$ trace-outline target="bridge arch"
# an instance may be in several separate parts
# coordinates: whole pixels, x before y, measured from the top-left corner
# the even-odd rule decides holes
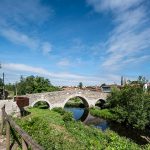
[[[34,107],[35,104],[39,102],[46,102],[48,104],[49,108],[50,109],[51,109],[51,105],[52,106],[49,101],[45,100],[41,100],[39,99],[35,101],[31,104],[31,107]]]
[[[95,105],[96,106],[102,107],[106,102],[106,100],[101,98],[100,98],[96,100]]]
[[[63,108],[64,108],[66,103],[71,99],[77,97],[79,97],[82,101],[85,107],[89,108],[90,106],[88,102],[88,100],[85,96],[76,94],[74,95],[70,95],[72,96],[67,97],[63,104]]]

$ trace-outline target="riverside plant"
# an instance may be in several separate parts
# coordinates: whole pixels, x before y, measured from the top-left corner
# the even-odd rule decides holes
[[[69,150],[83,150],[87,149],[92,150],[100,150],[104,149],[111,150],[141,150],[143,149],[148,150],[149,147],[150,149],[150,145],[142,146],[140,146],[130,140],[120,136],[114,132],[108,130],[105,132],[103,132],[98,129],[88,126],[84,125],[82,122],[73,120],[71,113],[67,113],[61,108],[56,108],[52,110],[45,110],[34,108],[28,110],[32,113],[31,114],[25,117],[20,119],[16,119],[16,122],[31,136],[42,146],[47,150],[58,150],[62,149]]]

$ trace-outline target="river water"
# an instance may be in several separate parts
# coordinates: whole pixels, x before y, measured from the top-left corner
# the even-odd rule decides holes
[[[138,144],[143,145],[143,144],[147,144],[146,140],[144,139],[140,136],[141,134],[136,130],[134,130],[128,127],[126,127],[118,123],[106,120],[99,117],[92,116],[89,111],[88,109],[82,108],[65,107],[65,110],[73,113],[73,116],[75,120],[79,120],[83,122],[84,124],[89,125],[94,125],[94,127],[98,128],[104,132],[105,132],[105,130],[109,129],[114,131],[120,135],[121,136],[127,137],[128,138],[132,140]]]

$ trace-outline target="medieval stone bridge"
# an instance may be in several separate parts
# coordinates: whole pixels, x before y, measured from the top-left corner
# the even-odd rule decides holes
[[[67,91],[63,91],[49,92],[44,93],[28,94],[24,95],[29,98],[29,106],[31,106],[33,107],[36,103],[40,101],[44,101],[48,103],[50,109],[57,107],[61,107],[63,108],[68,101],[72,98],[76,97],[80,97],[86,107],[91,107],[95,106],[96,102],[100,100],[102,100],[106,101],[106,98],[108,94],[106,93],[90,91],[82,90],[71,90]]]

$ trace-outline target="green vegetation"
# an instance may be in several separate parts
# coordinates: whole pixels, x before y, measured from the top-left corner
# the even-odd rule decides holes
[[[130,125],[132,127],[137,129],[144,130],[147,128],[150,128],[150,96],[149,89],[146,93],[143,89],[143,85],[148,82],[145,77],[139,76],[138,80],[136,81],[128,81],[128,83],[130,84],[126,85],[120,89],[114,87],[112,90],[111,94],[108,96],[107,100],[107,104],[106,104],[109,109],[100,110],[98,109],[92,109],[90,110],[93,115],[101,117],[108,119],[114,120],[120,123],[122,123],[126,125]]]
[[[27,93],[32,94],[30,93],[35,93],[48,92],[61,90],[60,88],[53,86],[49,80],[50,79],[45,79],[44,77],[34,76],[29,76],[25,78],[24,79],[21,75],[20,81],[16,84],[10,84],[10,83],[5,85],[6,90],[10,92],[13,92],[15,96],[16,92],[16,88],[17,90],[17,94],[20,95],[25,95]]]
[[[112,90],[111,95],[107,98],[110,107],[113,111],[113,113],[116,117],[116,121],[123,123],[127,125],[131,125],[134,129],[135,128],[143,130],[147,127],[150,126],[150,95],[149,93],[145,93],[140,85],[125,85],[121,90],[115,89]]]
[[[42,146],[47,150],[58,150],[62,149],[69,150],[83,150],[87,149],[92,150],[100,150],[104,149],[111,150],[141,150],[143,149],[148,150],[150,147],[149,145],[145,146],[142,147],[123,137],[118,136],[117,134],[109,130],[105,132],[100,131],[100,130],[93,127],[87,126],[86,127],[83,123],[74,121],[72,117],[71,113],[66,112],[62,109],[60,108],[56,108],[52,110],[44,110],[35,108],[33,109],[33,108],[28,110],[32,113],[31,114],[21,119],[16,119],[16,122],[27,132]]]
[[[114,120],[116,120],[117,119],[112,110],[108,109],[100,109],[92,108],[91,107],[90,112],[93,116],[101,117],[105,119]]]
[[[79,97],[74,97],[76,98],[71,98],[65,105],[65,107],[77,107],[84,108],[85,107],[82,101]]]
[[[44,109],[48,109],[49,108],[49,104],[47,102],[43,101],[41,101],[37,102],[34,106],[35,108]]]
[[[3,81],[0,77],[0,87],[1,89],[3,85]]]
[[[81,81],[78,86],[81,90],[83,87],[83,83]]]

